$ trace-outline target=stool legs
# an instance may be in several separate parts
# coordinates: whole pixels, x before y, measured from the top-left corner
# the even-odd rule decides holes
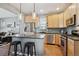
[[[32,55],[30,56],[36,55],[36,53],[35,44],[32,45],[28,45],[28,44],[24,46],[23,56],[25,53],[26,47],[27,49],[27,56]]]
[[[36,57],[36,49],[34,44],[34,51]]]
[[[10,43],[9,52],[8,50],[8,55],[10,55],[11,44]]]
[[[22,52],[22,46],[20,41],[14,41],[14,43],[13,41],[11,45],[14,46],[14,56],[17,56],[18,46],[18,44],[20,48],[20,52]]]
[[[29,57],[29,47],[27,45],[27,54]],[[25,54],[26,46],[24,46],[23,57]]]
[[[36,57],[36,53],[35,44],[34,46],[30,46],[29,51],[30,55],[33,56],[33,53]]]
[[[27,56],[29,56],[30,52],[29,54],[29,49],[30,49],[28,45],[27,50]]]
[[[14,56],[17,56],[17,45],[14,45]]]
[[[22,53],[22,44],[20,44],[21,50]]]
[[[33,46],[30,46],[29,51],[29,53],[32,57],[33,55]]]

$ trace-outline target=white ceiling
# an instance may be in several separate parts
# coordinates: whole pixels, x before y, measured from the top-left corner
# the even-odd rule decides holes
[[[35,12],[39,15],[44,15],[52,13],[58,13],[63,11],[71,4],[67,3],[36,3],[35,6]],[[26,15],[30,15],[33,11],[34,7],[34,3],[22,3],[21,5],[22,9],[21,7],[22,12]],[[20,10],[20,4],[18,3],[10,3],[11,6],[18,10]],[[57,12],[56,8],[60,8]],[[40,12],[40,10],[43,10],[43,12]]]
[[[2,8],[0,8],[0,18],[4,18],[11,17],[17,16],[16,15],[9,11]]]

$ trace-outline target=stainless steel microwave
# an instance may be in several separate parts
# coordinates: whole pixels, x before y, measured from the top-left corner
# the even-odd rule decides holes
[[[76,15],[73,15],[72,17],[67,20],[66,19],[66,24],[67,26],[71,26],[76,24]]]

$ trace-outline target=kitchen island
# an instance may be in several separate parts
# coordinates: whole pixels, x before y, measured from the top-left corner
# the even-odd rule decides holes
[[[28,42],[35,42],[36,51],[36,55],[39,56],[43,56],[44,54],[44,38],[45,34],[36,34],[32,35],[24,34],[17,34],[13,35],[9,35],[11,38],[12,36],[12,41],[21,41],[22,43],[22,50],[23,48],[25,43]]]

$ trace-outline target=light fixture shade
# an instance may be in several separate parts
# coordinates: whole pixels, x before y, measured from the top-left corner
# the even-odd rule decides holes
[[[19,14],[19,19],[22,20],[22,13]]]
[[[20,13],[22,14],[19,14],[19,20],[24,20],[24,14]]]
[[[36,19],[36,13],[34,11],[32,14],[32,19]]]

